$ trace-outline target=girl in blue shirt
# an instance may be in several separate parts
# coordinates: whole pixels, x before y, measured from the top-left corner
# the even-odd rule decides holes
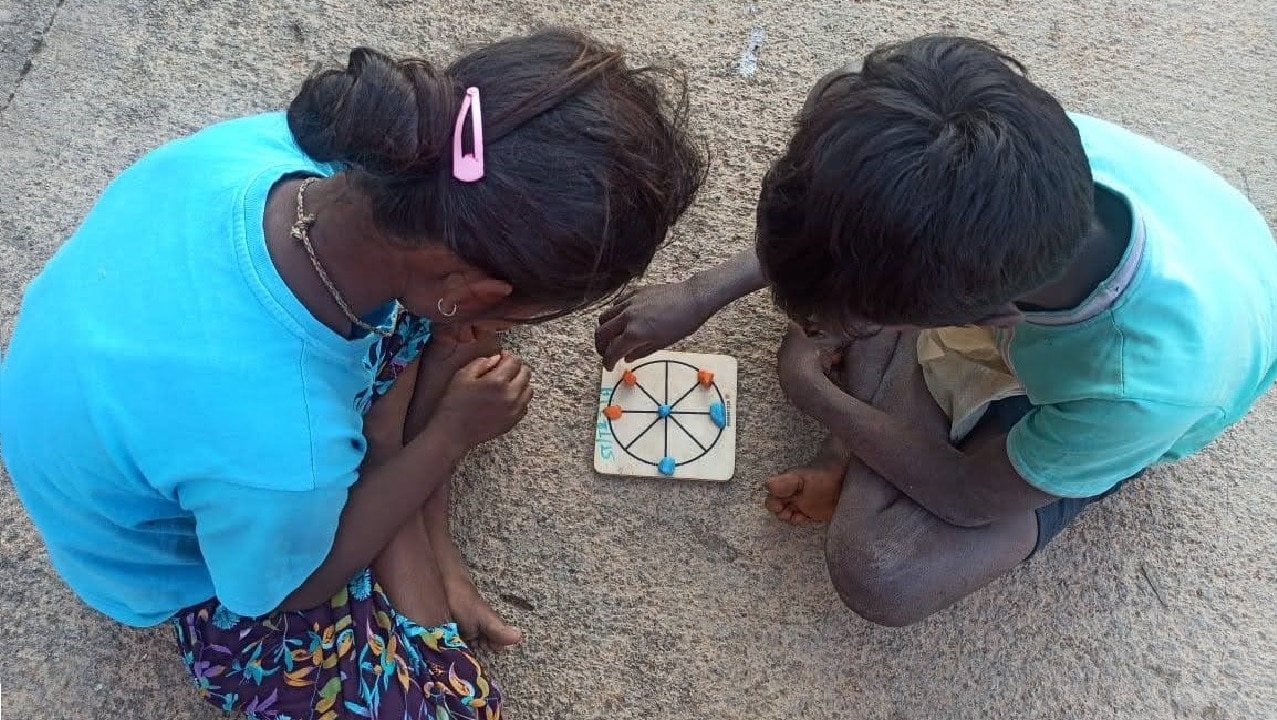
[[[642,272],[703,179],[703,160],[683,130],[683,107],[669,104],[654,70],[628,68],[621,52],[569,31],[550,31],[482,47],[444,69],[359,48],[345,69],[322,72],[307,81],[287,111],[224,122],[150,152],[111,183],[81,226],[28,288],[0,379],[0,426],[5,464],[60,573],[86,602],[121,622],[142,627],[170,621],[200,694],[218,706],[263,718],[498,718],[500,697],[469,651],[468,640],[503,646],[520,640],[476,592],[448,531],[448,478],[469,449],[507,432],[531,401],[530,370],[493,341],[494,332],[596,304]]]

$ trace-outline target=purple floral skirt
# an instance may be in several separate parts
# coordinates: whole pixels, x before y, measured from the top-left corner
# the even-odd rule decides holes
[[[428,629],[397,613],[369,570],[363,570],[325,604],[307,611],[281,612],[257,619],[238,616],[214,599],[179,613],[172,620],[178,646],[200,696],[225,711],[245,713],[250,720],[333,720],[351,718],[406,720],[499,720],[501,695],[451,623]],[[365,366],[376,371],[374,383],[358,401],[364,411],[385,393],[403,369],[419,356],[430,336],[429,322],[405,313],[391,335],[372,346]]]
[[[280,612],[259,620],[238,616],[214,600],[181,612],[172,621],[180,651],[201,697],[223,710],[246,713],[251,720],[336,720],[340,718],[381,718],[399,720],[499,720],[501,695],[451,623],[429,629],[398,613],[367,569],[358,574],[326,604],[303,612]]]

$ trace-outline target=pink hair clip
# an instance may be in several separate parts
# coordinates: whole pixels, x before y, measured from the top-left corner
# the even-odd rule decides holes
[[[471,87],[466,90],[456,122],[453,141],[453,173],[455,178],[463,182],[472,183],[481,179],[484,175],[482,117],[479,90],[475,87]],[[468,110],[471,116],[471,125],[474,150],[473,154],[464,154],[462,148],[462,134],[463,126]]]

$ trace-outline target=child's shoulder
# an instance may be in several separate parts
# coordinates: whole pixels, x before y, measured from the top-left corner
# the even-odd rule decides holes
[[[199,178],[216,179],[220,173],[228,172],[234,175],[284,165],[314,166],[326,174],[331,174],[331,168],[325,164],[315,163],[297,145],[283,113],[271,112],[221,121],[161,145],[142,156],[129,171],[139,174],[152,170],[168,173],[187,171],[198,173]]]
[[[1223,224],[1230,226],[1230,231],[1268,236],[1269,232],[1259,213],[1245,195],[1205,163],[1153,138],[1106,120],[1079,113],[1070,113],[1070,118],[1078,129],[1095,181],[1119,192],[1138,205],[1163,232],[1167,229],[1199,232],[1205,227]]]
[[[1164,190],[1191,179],[1215,175],[1205,165],[1174,149],[1136,131],[1097,117],[1071,112],[1070,117],[1078,131],[1091,168],[1099,183],[1105,180],[1116,181],[1127,189],[1148,193],[1156,189]],[[1187,173],[1187,177],[1180,179],[1161,176],[1168,169]],[[1157,186],[1147,181],[1159,179]]]

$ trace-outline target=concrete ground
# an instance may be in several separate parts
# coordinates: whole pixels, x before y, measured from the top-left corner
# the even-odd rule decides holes
[[[508,718],[808,718],[932,720],[951,718],[1259,719],[1277,717],[1277,396],[1201,456],[1154,474],[1089,514],[1037,560],[917,627],[886,631],[863,622],[841,606],[824,577],[821,529],[784,527],[762,511],[761,480],[811,454],[819,434],[780,400],[772,366],[781,320],[761,295],[732,307],[681,348],[736,354],[742,365],[738,477],[726,485],[597,478],[589,465],[598,366],[589,341],[592,317],[575,318],[517,334],[517,347],[539,371],[536,409],[519,430],[473,461],[461,475],[458,532],[484,592],[528,631],[526,644],[492,663],[509,696]],[[1277,7],[1267,0],[1082,0],[1066,3],[963,0],[694,2],[314,0],[0,0],[0,337],[8,337],[22,287],[73,228],[107,181],[143,150],[218,119],[281,107],[313,64],[335,62],[356,43],[443,59],[461,47],[551,23],[576,25],[629,45],[637,59],[680,62],[689,74],[697,124],[714,152],[713,180],[650,273],[650,280],[677,279],[748,244],[758,179],[780,148],[805,90],[819,74],[880,42],[930,31],[960,31],[991,39],[1026,60],[1036,78],[1073,108],[1114,119],[1197,156],[1249,194],[1277,225]],[[0,482],[0,686],[9,718],[213,718],[193,697],[164,630],[127,631],[84,609],[54,575],[8,481]],[[764,28],[756,75],[743,78],[733,70],[752,27]]]

